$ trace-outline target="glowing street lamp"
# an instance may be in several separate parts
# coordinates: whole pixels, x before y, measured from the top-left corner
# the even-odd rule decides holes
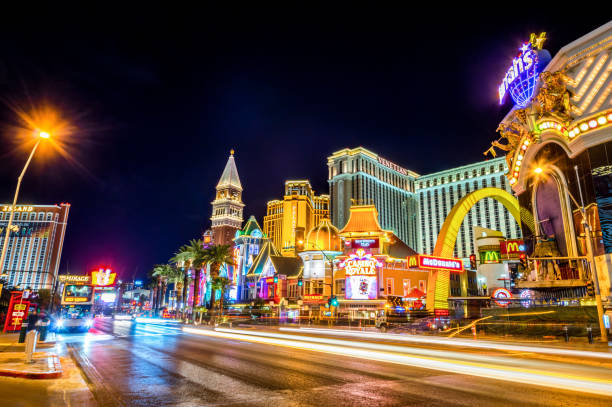
[[[590,269],[592,270],[591,277],[593,283],[598,314],[598,319],[601,335],[601,340],[606,343],[608,342],[608,333],[603,320],[604,313],[600,290],[596,264],[594,254],[594,250],[591,235],[591,228],[584,206],[582,191],[577,164],[574,168],[576,175],[576,179],[579,191],[581,203],[579,204],[569,190],[567,188],[567,193],[574,203],[580,210],[583,225],[585,232],[585,236],[587,253]],[[537,175],[541,175],[543,171],[542,167],[538,167],[533,170]]]
[[[4,240],[0,257],[0,271],[4,268],[5,261],[13,219],[22,180],[31,161],[42,139],[50,139],[50,133],[41,130],[38,134],[38,138],[20,175],[18,178],[17,186],[15,191],[13,203],[10,209],[10,213],[8,222],[5,233]]]

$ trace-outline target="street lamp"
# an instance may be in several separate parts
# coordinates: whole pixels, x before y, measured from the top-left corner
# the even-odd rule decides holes
[[[0,256],[0,270],[4,269],[4,264],[6,256],[13,219],[22,180],[31,161],[42,139],[50,139],[50,133],[41,130],[38,134],[37,140],[21,173],[18,179],[17,186],[15,191],[14,198],[12,206],[10,210],[9,218],[5,233],[3,247]]]
[[[578,166],[574,165],[575,174],[580,196],[580,205],[576,200],[569,190],[567,189],[568,194],[574,203],[580,210],[583,226],[585,231],[586,247],[588,260],[592,271],[591,276],[593,283],[595,294],[596,303],[598,315],[598,319],[601,335],[601,341],[608,343],[608,333],[603,320],[604,313],[597,272],[597,267],[595,261],[593,245],[591,235],[591,228],[585,211],[582,190],[578,170]],[[542,174],[544,170],[540,167],[538,167],[533,170],[537,174]]]

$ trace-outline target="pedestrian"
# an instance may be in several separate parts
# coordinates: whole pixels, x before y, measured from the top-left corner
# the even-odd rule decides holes
[[[31,331],[36,329],[36,325],[38,321],[38,316],[36,308],[28,315],[27,324],[27,332]]]

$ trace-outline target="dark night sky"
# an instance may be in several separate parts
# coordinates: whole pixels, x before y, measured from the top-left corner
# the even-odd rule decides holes
[[[166,261],[179,246],[208,227],[215,186],[231,148],[235,148],[237,165],[244,189],[245,218],[254,213],[261,224],[266,201],[282,196],[284,179],[309,178],[318,193],[327,192],[326,156],[341,148],[363,145],[395,163],[422,174],[481,160],[508,105],[497,106],[497,86],[517,48],[530,32],[548,31],[546,47],[553,55],[564,45],[607,22],[604,16],[500,13],[463,19],[390,10],[333,11],[326,9],[319,12],[287,11],[282,15],[261,11],[221,12],[212,10],[171,12],[157,14],[90,12],[78,17],[30,16],[27,21],[6,18],[0,29],[0,96],[21,102],[47,100],[78,119],[73,154],[82,169],[61,158],[35,160],[24,180],[20,202],[41,204],[67,202],[72,204],[60,272],[83,272],[102,263],[110,264],[125,278],[144,274],[153,264]],[[27,156],[27,151],[14,152],[4,133],[0,181],[3,203],[11,200],[17,176]],[[0,117],[5,124],[15,121],[8,108],[1,106]]]

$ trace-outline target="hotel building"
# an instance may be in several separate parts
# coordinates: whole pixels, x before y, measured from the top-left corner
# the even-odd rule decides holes
[[[420,238],[416,247],[419,252],[431,254],[435,246],[439,231],[448,214],[456,203],[463,197],[476,190],[487,187],[500,188],[512,194],[509,183],[505,175],[508,170],[505,157],[490,160],[476,163],[417,177],[415,188],[419,203],[418,217]],[[520,227],[502,204],[491,198],[485,198],[476,203],[465,218],[458,235],[453,257],[466,258],[475,253],[473,227],[478,226],[502,232],[506,238],[513,239],[521,237]]]
[[[418,175],[395,164],[362,147],[351,149],[347,148],[335,152],[329,157],[327,163],[329,172],[328,179],[330,191],[332,224],[341,230],[348,221],[350,214],[349,208],[355,204],[374,204],[378,210],[381,227],[386,230],[390,230],[405,243],[412,247],[418,247],[417,202],[415,191],[415,181]]]
[[[35,290],[42,289],[51,289],[59,269],[70,204],[64,203],[58,205],[20,205],[16,206],[10,233],[5,261],[2,267],[2,277],[8,286],[30,287]],[[0,219],[0,251],[4,243],[4,238],[12,206],[7,204],[1,206]]]
[[[308,180],[292,180],[285,182],[285,192],[283,200],[275,200],[267,202],[267,214],[264,218],[264,233],[273,243],[283,256],[295,256],[296,246],[296,241],[303,240],[305,232],[309,231],[320,223],[322,219],[329,217],[329,195],[316,196]]]

